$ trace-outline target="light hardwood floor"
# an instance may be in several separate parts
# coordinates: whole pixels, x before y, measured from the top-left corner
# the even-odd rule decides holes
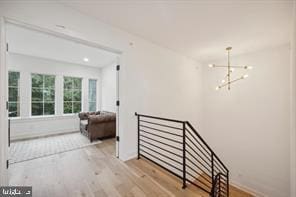
[[[9,170],[10,180],[10,185],[20,185],[33,186],[33,197],[65,197],[70,196],[111,197],[128,196],[143,197],[147,196],[151,197],[182,196],[186,197],[193,196],[200,196],[204,197],[208,195],[194,187],[190,186],[186,190],[181,189],[181,181],[175,177],[169,174],[155,165],[143,159],[138,160],[134,159],[126,162],[122,162],[114,156],[115,150],[115,143],[114,139],[109,139],[100,144],[51,156],[15,164],[11,165]],[[232,196],[247,196],[249,195],[242,195],[238,189],[238,193],[232,193]]]

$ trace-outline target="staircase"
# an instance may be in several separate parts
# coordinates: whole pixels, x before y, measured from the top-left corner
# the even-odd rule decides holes
[[[137,117],[138,143],[138,159],[143,158],[153,163],[179,178],[182,183],[182,188],[184,189],[189,185],[195,186],[207,193],[212,197],[229,197],[229,171],[223,163],[209,146],[188,121],[184,121],[164,118],[134,113]]]

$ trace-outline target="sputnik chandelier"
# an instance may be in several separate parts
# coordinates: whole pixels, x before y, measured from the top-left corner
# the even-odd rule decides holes
[[[240,80],[247,78],[248,76],[249,75],[245,74],[240,77],[235,79],[231,79],[231,74],[233,73],[234,69],[242,69],[249,70],[253,68],[250,66],[231,66],[230,63],[230,49],[231,51],[232,47],[227,47],[226,50],[227,50],[228,58],[228,64],[226,66],[224,65],[209,64],[209,67],[212,68],[227,68],[227,73],[224,78],[221,82],[221,84],[216,87],[216,90],[218,90],[224,87],[227,87],[229,91],[230,89],[230,85]]]

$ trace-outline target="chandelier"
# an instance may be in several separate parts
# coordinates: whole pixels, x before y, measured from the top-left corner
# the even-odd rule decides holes
[[[209,67],[212,68],[225,68],[227,69],[227,73],[221,82],[221,84],[216,87],[216,90],[218,90],[224,87],[227,87],[229,91],[230,89],[231,84],[232,84],[240,80],[247,78],[248,76],[249,75],[245,74],[238,78],[232,79],[232,74],[234,71],[234,69],[240,69],[249,70],[253,68],[250,66],[231,66],[230,63],[230,52],[232,48],[233,47],[227,47],[226,49],[228,57],[227,59],[228,59],[227,65],[223,65],[209,64]]]

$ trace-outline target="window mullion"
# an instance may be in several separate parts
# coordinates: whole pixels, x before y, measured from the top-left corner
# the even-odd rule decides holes
[[[44,115],[44,75],[42,75],[42,85],[41,89],[42,93],[42,102],[41,100],[42,104],[42,115]]]

